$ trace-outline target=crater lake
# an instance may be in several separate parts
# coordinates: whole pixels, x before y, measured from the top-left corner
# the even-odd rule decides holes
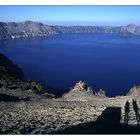
[[[132,86],[136,85],[140,85],[140,36],[125,36],[110,34],[79,33],[75,34],[64,34],[47,37],[30,38],[18,39],[10,40],[0,44],[0,53],[4,54],[22,69],[24,73],[24,80],[34,80],[39,82],[43,84],[48,92],[54,93],[58,95],[61,95],[70,90],[70,88],[74,86],[76,82],[78,82],[81,80],[85,82],[90,86],[96,91],[102,89],[106,91],[107,96],[123,95],[127,93]]]

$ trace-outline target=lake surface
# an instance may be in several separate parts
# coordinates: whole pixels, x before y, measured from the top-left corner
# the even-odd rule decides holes
[[[64,34],[48,37],[33,38],[19,39],[12,40],[3,45],[1,43],[0,52],[5,54],[9,58],[20,67],[23,69],[24,75],[24,79],[29,80],[35,80],[40,82],[44,84],[46,88],[49,92],[54,92],[59,94],[63,94],[64,92],[69,91],[70,87],[74,86],[75,83],[81,80],[85,82],[91,86],[97,92],[100,88],[106,91],[108,96],[110,96],[126,94],[132,86],[140,84],[140,36],[123,36],[107,34]]]

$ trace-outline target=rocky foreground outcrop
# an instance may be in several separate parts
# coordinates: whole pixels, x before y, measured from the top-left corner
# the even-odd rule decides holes
[[[60,134],[67,133],[74,134],[74,133],[78,134],[82,134],[82,133],[86,134],[91,133],[91,134],[102,133],[110,133],[108,134],[115,133],[139,133],[139,131],[135,131],[135,127],[138,124],[135,113],[132,103],[132,99],[137,99],[137,105],[140,106],[140,96],[123,96],[111,98],[105,97],[105,98],[94,95],[89,94],[83,90],[76,90],[76,92],[65,94],[63,98],[52,98],[52,99],[41,96],[29,90],[25,91],[18,89],[6,89],[2,87],[0,90],[0,134],[50,134],[55,133]],[[124,124],[124,119],[126,114],[125,111],[125,107],[126,101],[129,101],[130,105],[129,119],[128,124]],[[73,94],[76,93],[75,101],[71,94],[75,95]],[[130,126],[134,126],[134,128]]]
[[[132,99],[137,99],[137,105],[140,106],[140,97],[137,93],[137,96],[120,96],[112,98],[104,97],[104,93],[101,89],[99,92],[102,96],[98,96],[88,87],[86,83],[80,81],[70,92],[65,94],[62,98],[49,98],[43,94],[36,94],[31,90],[22,90],[18,88],[16,89],[11,89],[3,87],[0,88],[0,134],[50,134],[55,133],[59,134],[62,133],[78,134],[82,133],[86,134],[91,133],[91,134],[102,133],[110,133],[108,134],[115,133],[139,133],[139,131],[135,131],[135,127],[138,123],[132,103]],[[125,111],[125,107],[126,101],[129,101],[130,105],[129,119],[128,124],[124,124],[124,119],[126,114]],[[130,126],[134,126],[134,128]]]
[[[29,21],[21,22],[7,22],[9,23],[4,22],[0,22],[0,40],[14,39],[17,38],[35,37],[40,36],[49,36],[57,34],[72,33],[106,33],[124,35],[140,35],[140,26],[135,26],[137,25],[132,24],[125,26],[112,27],[110,26],[51,26],[43,24],[43,23],[31,21],[27,20]]]
[[[74,89],[72,89],[67,93],[63,95],[63,97],[65,100],[76,101],[85,101],[89,99],[90,98],[94,97],[94,98],[98,97],[103,98],[107,98],[105,94],[105,90],[104,92],[102,89],[97,92],[93,90],[92,89],[92,88],[85,83],[86,82],[80,81],[72,88]]]

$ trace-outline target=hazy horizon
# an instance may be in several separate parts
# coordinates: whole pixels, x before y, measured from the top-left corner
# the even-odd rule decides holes
[[[139,24],[130,23],[124,24],[126,23],[118,24],[113,23],[115,24],[111,24],[107,23],[109,24],[105,23],[107,24],[102,23],[90,22],[82,21],[78,22],[77,21],[75,22],[73,21],[69,22],[65,21],[57,22],[59,21],[54,22],[42,21],[38,21],[27,19],[28,20],[18,21],[0,21],[1,22],[9,23],[13,22],[18,23],[22,22],[31,21],[35,22],[42,23],[45,25],[54,26],[110,26],[114,27],[121,26],[126,26],[132,24],[133,24],[137,26],[139,26],[140,24],[138,25]]]
[[[17,22],[29,20],[34,21],[42,22],[49,25],[76,25],[91,26],[89,25],[107,26],[105,25],[112,26],[122,26],[130,24],[140,25],[140,21],[139,17],[140,13],[140,6],[0,6],[0,12],[1,14],[0,21],[5,22]]]

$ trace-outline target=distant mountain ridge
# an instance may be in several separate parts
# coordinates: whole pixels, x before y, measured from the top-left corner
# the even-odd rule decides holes
[[[133,24],[130,24],[126,26],[118,26],[114,27],[110,26],[52,26],[43,24],[43,23],[31,21],[27,20],[29,21],[21,22],[0,22],[0,40],[9,39],[21,38],[30,37],[45,36],[49,36],[57,34],[72,33],[107,33],[125,35],[140,35],[140,26],[137,26]]]

